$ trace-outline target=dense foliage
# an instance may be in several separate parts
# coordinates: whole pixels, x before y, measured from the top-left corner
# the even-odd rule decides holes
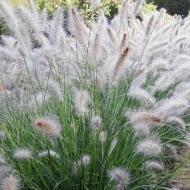
[[[149,2],[150,4],[150,2],[155,4],[156,6],[157,4],[158,9],[162,8],[166,8],[169,14],[174,15],[174,14],[178,14],[183,16],[187,16],[190,10],[190,1],[188,0],[149,0],[146,2]]]
[[[77,0],[68,0],[64,1],[60,0],[56,1],[42,0],[37,0],[36,3],[38,8],[40,9],[47,8],[50,14],[51,13],[56,9],[61,6],[62,6],[66,9],[72,6],[77,6],[81,11],[86,18],[89,18],[92,14],[92,13],[96,12],[98,13],[101,9],[102,11],[103,9],[107,16],[111,17],[118,12],[118,7],[121,1],[119,0],[110,0],[96,1],[98,2],[94,8],[92,8],[89,2],[90,1],[84,0],[83,1]]]

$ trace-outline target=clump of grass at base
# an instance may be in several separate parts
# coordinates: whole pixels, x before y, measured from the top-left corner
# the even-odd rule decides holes
[[[70,89],[64,88],[64,99],[61,101],[50,101],[35,113],[16,113],[9,118],[11,119],[0,126],[5,132],[6,138],[1,145],[1,150],[6,156],[7,161],[15,169],[18,176],[20,176],[24,189],[30,189],[31,187],[35,189],[86,189],[112,189],[116,186],[121,187],[118,181],[110,180],[108,173],[119,167],[129,173],[129,179],[126,185],[131,189],[159,189],[168,182],[163,180],[164,171],[156,172],[156,168],[150,171],[144,166],[145,161],[149,161],[150,157],[137,152],[137,146],[140,141],[135,135],[130,125],[124,117],[124,113],[127,108],[134,108],[138,106],[136,102],[126,96],[122,96],[128,89],[129,82],[125,81],[115,89],[108,89],[102,92],[95,88],[90,88],[89,92],[91,99],[88,106],[82,116],[78,117],[74,109],[72,94]],[[45,134],[35,129],[34,122],[37,118],[48,117],[50,118],[56,115],[62,129],[61,133],[55,138]],[[160,143],[163,145],[169,143],[173,133],[175,133],[175,139],[171,144],[179,143],[185,133],[180,132],[172,127],[171,132],[160,129],[159,133],[155,132],[157,138],[161,137]],[[163,151],[157,155],[157,153],[151,156],[151,160],[158,160],[162,159],[163,164],[170,161],[170,154]],[[14,156],[14,152],[18,149],[28,148],[32,154],[21,160]],[[99,115],[103,121],[97,128],[93,128],[91,120],[94,114]],[[89,155],[89,162],[84,165],[81,160],[84,155]],[[103,140],[101,137],[103,132]]]

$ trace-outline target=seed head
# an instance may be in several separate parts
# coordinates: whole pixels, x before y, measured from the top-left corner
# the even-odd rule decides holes
[[[2,185],[2,189],[5,190],[18,190],[19,188],[19,180],[14,176],[10,176],[4,179],[3,180]]]
[[[15,159],[20,160],[26,160],[32,158],[32,152],[30,150],[26,149],[17,149],[14,153],[14,155],[13,155]]]
[[[54,150],[49,150],[49,152],[47,151],[42,151],[38,153],[38,156],[41,158],[48,157],[49,155],[54,158],[60,158],[59,154],[53,151]]]
[[[91,120],[91,125],[93,129],[100,129],[101,127],[102,120],[100,116],[93,116]]]
[[[72,175],[76,175],[75,176],[79,173],[79,169],[80,169],[82,162],[81,164],[81,160],[76,160],[78,161],[74,161],[72,167]]]
[[[37,130],[43,134],[48,136],[51,137],[58,137],[60,134],[62,130],[61,129],[60,122],[59,124],[58,120],[53,118],[54,119],[48,118],[39,118],[41,119],[36,119],[34,122],[34,124]]]
[[[89,165],[91,160],[91,157],[88,155],[84,155],[81,159],[81,163],[85,166]]]
[[[114,180],[117,184],[119,188],[120,186],[119,190],[120,189],[126,188],[127,184],[128,186],[130,182],[130,176],[127,170],[120,167],[116,167],[118,168],[115,168],[109,171],[108,174],[111,179],[112,180]]]
[[[163,163],[161,163],[157,161],[146,161],[144,164],[144,168],[148,170],[159,171],[163,171],[164,169]]]
[[[136,123],[133,127],[133,128],[135,132],[135,136],[140,137],[147,137],[150,133],[150,127],[147,125],[142,123],[140,124],[139,122],[137,125]]]
[[[103,131],[100,131],[99,135],[99,139],[102,144],[106,141],[107,137],[107,133]]]
[[[162,145],[158,142],[160,141],[150,139],[146,139],[142,141],[138,144],[137,148],[137,152],[140,153],[141,153],[147,156],[156,156],[160,154],[161,154],[162,150]]]
[[[75,90],[74,97],[73,102],[74,100],[74,108],[77,115],[78,116],[84,116],[84,115],[88,110],[88,105],[90,101],[90,97],[87,91],[83,90]]]

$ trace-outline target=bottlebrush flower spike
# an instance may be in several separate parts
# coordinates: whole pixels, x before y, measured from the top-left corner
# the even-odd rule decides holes
[[[74,94],[73,100],[74,104],[74,109],[77,115],[80,116],[84,116],[85,113],[88,112],[88,105],[90,102],[90,97],[87,91],[83,90],[79,90],[75,89]]]
[[[111,142],[109,150],[108,155],[112,155],[111,154],[115,148],[118,142],[118,139],[116,138],[114,138]]]
[[[174,97],[169,98],[171,99],[167,99],[162,102],[161,101],[159,106],[158,104],[155,110],[156,113],[163,116],[164,118],[181,116],[184,112],[188,110],[188,101],[186,99],[182,99],[181,97],[178,98]]]
[[[140,153],[145,155],[146,156],[157,156],[162,153],[162,146],[158,140],[148,139],[148,138],[146,139],[141,141],[137,146],[137,153]]]
[[[89,165],[91,160],[91,157],[88,155],[83,155],[81,159],[81,164],[85,166]]]
[[[151,130],[150,126],[147,125],[143,123],[140,123],[136,124],[132,126],[134,130],[135,134],[135,136],[140,137],[144,138],[142,137],[148,137],[150,134]]]
[[[170,117],[167,119],[167,123],[168,122],[175,124],[176,124],[180,127],[185,130],[186,128],[186,124],[183,119],[182,119],[178,117]]]
[[[115,85],[121,77],[122,77],[124,72],[126,68],[127,60],[126,60],[130,52],[130,48],[128,47],[127,46],[119,56],[118,60],[113,71],[112,82],[113,85]]]
[[[100,131],[99,135],[99,139],[102,144],[106,141],[107,137],[107,133],[104,131]]]
[[[128,118],[129,117],[130,121],[132,124],[141,123],[148,124],[146,125],[161,124],[159,123],[163,120],[162,119],[158,114],[153,112],[154,111],[140,111],[136,112],[130,112],[130,115],[128,116],[128,114],[127,112],[126,115]]]
[[[3,180],[2,185],[2,189],[5,190],[19,190],[20,183],[19,182],[18,178],[17,178],[14,176],[10,176],[4,179]]]
[[[132,91],[131,89],[129,92],[129,96],[137,100],[143,105],[154,105],[156,101],[156,99],[153,95],[152,97],[152,94],[145,90],[141,88],[136,88],[136,89]]]
[[[40,107],[45,103],[47,103],[49,99],[49,95],[47,94],[44,93],[46,92],[39,92],[38,94],[32,95],[31,96],[30,102],[28,104],[29,110],[34,111],[38,110],[36,109]]]
[[[171,155],[172,158],[174,158],[174,160],[178,160],[179,156],[177,147],[174,145],[172,145],[168,144],[167,146],[166,144],[166,147]]]
[[[140,8],[144,2],[144,0],[138,0],[136,3],[135,7],[134,8],[134,16],[137,16],[139,13]]]
[[[76,160],[78,161],[74,161],[72,167],[72,175],[75,175],[76,176],[79,172],[81,165],[82,165],[81,160]]]
[[[159,171],[163,171],[164,169],[163,163],[161,163],[157,161],[146,161],[144,164],[144,168],[148,170]]]
[[[117,183],[117,189],[119,190],[126,189],[127,187],[130,183],[130,176],[129,172],[125,169],[120,167],[118,167],[113,169],[109,171],[108,172],[108,176]]]
[[[20,160],[26,160],[32,158],[32,152],[28,149],[17,149],[14,153],[13,155],[15,159]]]
[[[61,90],[60,86],[57,82],[50,80],[49,79],[47,86],[49,93],[53,98],[58,98],[56,99],[62,100],[63,96],[63,94]]]
[[[92,116],[91,123],[91,125],[92,129],[99,130],[101,129],[102,119],[100,116]]]
[[[69,29],[71,32],[82,45],[85,45],[87,41],[86,40],[87,36],[88,38],[89,31],[88,27],[86,25],[75,8],[73,8],[69,10],[69,18],[70,20],[69,25]]]
[[[57,118],[55,117],[44,117],[46,118],[41,118],[34,120],[34,126],[37,130],[43,134],[48,136],[51,137],[58,137],[61,133],[62,129],[60,124]]]
[[[60,158],[59,154],[52,150],[48,150],[50,151],[42,151],[38,153],[38,156],[41,158],[48,157],[49,156],[53,158]]]

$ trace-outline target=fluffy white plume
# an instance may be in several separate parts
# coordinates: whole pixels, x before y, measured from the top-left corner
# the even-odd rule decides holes
[[[90,164],[91,158],[89,155],[83,155],[83,158],[82,156],[81,161],[82,165],[86,166]]]
[[[117,183],[117,189],[123,189],[127,188],[128,184],[129,186],[130,180],[130,176],[127,170],[123,168],[119,167],[115,168],[109,171],[108,172],[109,177]]]
[[[59,154],[52,150],[48,150],[50,151],[42,151],[38,153],[38,155],[40,158],[49,157],[49,156],[53,158],[60,158]]]
[[[146,161],[144,164],[144,168],[148,170],[159,171],[163,171],[164,169],[163,163],[161,163],[157,161]]]
[[[90,97],[87,91],[83,90],[79,90],[75,89],[74,92],[73,103],[74,101],[74,107],[75,111],[78,116],[83,116],[88,110],[88,105],[90,102]]]
[[[137,148],[137,152],[140,153],[144,154],[146,156],[157,156],[162,153],[162,146],[159,141],[151,139],[146,138],[148,139],[143,140],[138,144]]]
[[[34,126],[36,129],[37,130],[44,135],[47,135],[49,137],[58,137],[60,134],[62,130],[61,126],[59,122],[59,121],[56,116],[52,116],[54,117],[50,117],[40,118],[33,121],[34,125]]]
[[[101,129],[102,119],[100,116],[92,116],[91,123],[91,125],[92,129],[99,130]]]
[[[15,159],[20,160],[26,160],[32,158],[32,152],[28,149],[17,149],[14,153],[14,155],[13,155]]]
[[[5,178],[2,183],[2,189],[5,190],[19,190],[19,186],[20,186],[18,178],[17,178],[14,176],[10,176],[6,178]]]

